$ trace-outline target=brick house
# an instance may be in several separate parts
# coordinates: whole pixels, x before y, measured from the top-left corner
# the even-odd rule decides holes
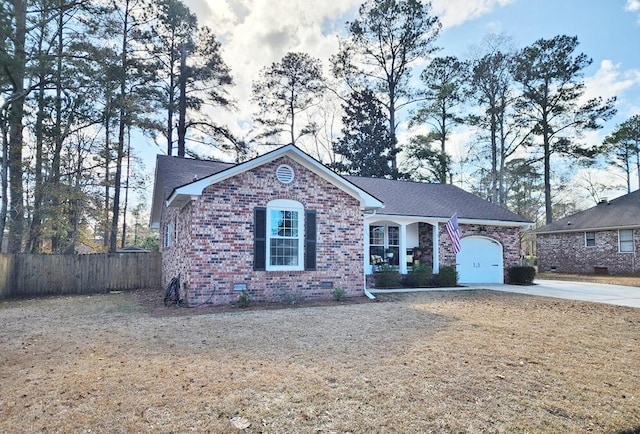
[[[180,275],[183,295],[190,306],[201,303],[225,304],[236,300],[240,290],[246,289],[254,300],[265,301],[287,298],[328,298],[336,287],[342,288],[348,297],[366,293],[366,276],[374,271],[374,259],[384,255],[386,261],[404,274],[411,267],[414,246],[420,246],[436,274],[441,265],[457,266],[461,282],[503,282],[506,268],[520,263],[520,232],[531,223],[521,217],[451,185],[340,176],[291,144],[243,163],[235,164],[162,156],[157,157],[151,225],[162,233],[163,283],[167,284],[172,277]],[[445,227],[446,222],[457,211],[463,249],[457,255],[453,255]],[[394,252],[393,257],[386,258],[386,251]]]
[[[539,271],[552,271],[574,273],[638,274],[640,270],[637,255],[640,245],[640,189],[610,201],[604,200],[595,206],[532,231],[536,238],[538,265]]]

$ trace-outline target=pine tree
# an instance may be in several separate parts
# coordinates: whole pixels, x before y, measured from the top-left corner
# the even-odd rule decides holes
[[[390,133],[382,112],[382,107],[371,90],[367,89],[361,92],[353,92],[344,105],[345,114],[343,120],[342,138],[334,146],[334,152],[343,157],[342,161],[333,163],[331,167],[338,172],[353,175],[370,177],[391,178],[396,179],[398,175],[391,165],[397,151],[393,145]]]

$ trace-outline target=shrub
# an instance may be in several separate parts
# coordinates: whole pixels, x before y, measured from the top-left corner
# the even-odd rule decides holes
[[[376,288],[397,288],[401,287],[401,276],[399,272],[395,270],[390,266],[385,264],[380,267],[380,271],[375,274],[375,284]]]
[[[237,305],[242,308],[245,308],[250,306],[251,302],[251,298],[249,293],[247,290],[243,290],[238,297],[237,301]]]
[[[336,287],[331,293],[333,299],[337,301],[341,301],[345,296],[346,295],[346,291],[342,288],[340,287]]]
[[[281,303],[291,305],[296,305],[298,302],[298,297],[294,292],[287,290],[285,290],[279,294],[278,298]]]
[[[508,279],[509,283],[514,284],[529,285],[533,284],[536,272],[534,267],[528,266],[514,266],[509,268],[508,273]]]
[[[417,288],[419,284],[418,283],[417,276],[416,276],[411,273],[407,273],[409,274],[403,275],[401,277],[401,283],[402,287],[407,288]]]
[[[525,256],[523,259],[523,266],[533,266],[533,267],[537,266],[537,257],[535,256]]]
[[[457,286],[458,280],[458,274],[455,268],[450,266],[441,266],[436,281],[437,285],[441,287],[452,287]]]
[[[433,273],[432,272],[432,268],[422,264],[413,266],[411,271],[407,275],[407,283],[410,283],[409,287],[428,287],[431,283]]]

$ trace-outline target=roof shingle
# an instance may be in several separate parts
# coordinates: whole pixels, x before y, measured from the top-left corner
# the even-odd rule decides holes
[[[532,232],[538,234],[557,232],[568,232],[590,230],[603,230],[608,229],[640,227],[640,189],[633,192],[609,201],[604,201],[593,207],[564,218],[558,220],[550,224],[540,227]]]
[[[427,183],[352,176],[345,176],[347,180],[384,203],[384,209],[379,211],[383,214],[405,216],[425,217],[443,219],[449,218],[457,212],[458,218],[466,219],[502,221],[524,224],[531,222],[519,215],[450,184],[433,184]],[[156,170],[156,181],[152,209],[152,223],[159,219],[162,205],[174,189],[233,167],[236,164],[158,155]]]
[[[457,212],[458,218],[469,219],[510,221],[529,224],[528,220],[504,208],[479,197],[451,184],[441,184],[359,177],[347,175],[347,179],[381,200],[385,206],[380,212],[384,214],[441,218],[449,218]]]

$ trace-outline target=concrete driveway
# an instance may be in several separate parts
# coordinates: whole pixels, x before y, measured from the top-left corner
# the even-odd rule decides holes
[[[634,287],[618,285],[601,284],[582,282],[551,280],[541,280],[535,279],[534,285],[528,286],[510,285],[506,284],[500,285],[485,284],[469,286],[465,289],[479,288],[533,295],[566,299],[586,301],[603,303],[640,308],[640,287]]]
[[[640,308],[640,287],[634,287],[618,285],[601,284],[582,282],[551,280],[534,280],[535,285],[527,286],[500,284],[468,284],[463,287],[451,288],[428,288],[406,289],[368,289],[372,294],[427,291],[441,291],[483,289],[548,297],[603,303]]]

